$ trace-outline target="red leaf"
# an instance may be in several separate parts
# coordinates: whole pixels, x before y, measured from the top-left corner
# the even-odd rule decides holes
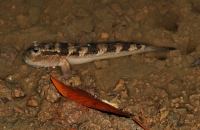
[[[127,117],[130,117],[129,114],[126,113],[121,111],[110,105],[105,103],[98,99],[93,97],[93,96],[86,92],[80,89],[68,86],[61,83],[51,76],[51,79],[53,83],[57,89],[63,96],[80,104],[84,106],[85,106],[96,109],[107,112],[115,113],[115,114]]]
[[[98,99],[93,97],[92,95],[80,89],[65,85],[60,82],[51,76],[50,75],[51,81],[52,81],[54,85],[61,94],[68,99],[76,102],[84,106],[86,106],[90,108],[92,108],[103,111],[112,113],[126,117],[130,117],[132,119],[142,127],[143,129],[148,130],[145,126],[144,126],[136,119],[131,117],[129,114],[117,109],[114,107],[106,103],[105,103]]]

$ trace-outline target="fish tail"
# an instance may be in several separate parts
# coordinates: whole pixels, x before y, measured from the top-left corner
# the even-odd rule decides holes
[[[169,47],[164,47],[152,46],[148,46],[144,49],[147,51],[171,51],[176,49],[177,48]]]

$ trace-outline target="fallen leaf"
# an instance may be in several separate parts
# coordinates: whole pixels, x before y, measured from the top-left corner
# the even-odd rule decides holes
[[[105,103],[98,99],[93,97],[92,95],[80,89],[65,85],[57,80],[51,76],[50,75],[51,81],[52,81],[54,85],[61,94],[68,99],[76,102],[84,106],[88,106],[87,107],[99,110],[116,114],[122,116],[130,118],[136,122],[138,124],[145,130],[148,130],[145,126],[136,119],[131,117],[129,114],[122,111],[106,103]]]

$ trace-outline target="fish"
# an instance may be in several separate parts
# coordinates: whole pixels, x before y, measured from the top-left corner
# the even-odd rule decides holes
[[[191,62],[190,67],[194,67],[198,65],[200,65],[200,58],[196,59],[192,64]]]
[[[29,65],[36,67],[53,67],[60,66],[62,72],[65,77],[69,77],[72,75],[70,65],[74,65],[87,63],[92,61],[105,59],[121,57],[131,55],[137,53],[149,52],[156,51],[168,51],[176,49],[172,47],[163,47],[147,45],[142,44],[138,44],[131,42],[126,42],[104,43],[99,43],[77,44],[64,43],[54,42],[47,42],[41,43],[39,44],[35,42],[35,43],[24,51],[23,57],[24,61]]]

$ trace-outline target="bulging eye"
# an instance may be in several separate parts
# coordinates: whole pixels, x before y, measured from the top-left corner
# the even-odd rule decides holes
[[[38,47],[34,47],[33,50],[34,53],[38,53],[39,52],[39,48]]]

